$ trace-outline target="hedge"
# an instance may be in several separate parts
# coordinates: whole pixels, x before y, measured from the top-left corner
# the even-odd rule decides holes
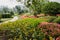
[[[10,14],[1,14],[1,17],[4,18],[11,18],[13,16]]]

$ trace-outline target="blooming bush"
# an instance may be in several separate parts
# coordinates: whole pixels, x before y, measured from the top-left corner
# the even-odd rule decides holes
[[[56,40],[60,40],[60,36],[56,38]]]
[[[34,16],[33,15],[29,16],[27,16],[29,15],[25,15],[21,16],[21,19],[30,18],[38,18]]]
[[[42,30],[41,31],[45,33],[45,35],[52,36],[53,37],[60,36],[60,24],[52,23],[44,22],[40,24],[39,23],[38,28]]]

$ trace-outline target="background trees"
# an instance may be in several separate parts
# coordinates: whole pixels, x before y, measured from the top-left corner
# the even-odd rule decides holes
[[[52,16],[56,16],[56,14],[60,14],[60,3],[54,2],[50,2],[46,4],[42,7],[42,9],[43,13],[48,14]]]
[[[24,4],[28,7],[30,7],[28,8],[34,12],[34,15],[36,15],[40,13],[41,13],[41,9],[44,4],[48,2],[48,0],[28,0],[26,4]]]
[[[1,18],[10,18],[13,14],[14,16],[14,13],[12,9],[5,6],[3,6],[0,8],[0,12],[1,16],[0,14]]]
[[[18,14],[27,13],[28,11],[28,10],[25,6],[17,5],[16,4],[15,8]]]
[[[35,16],[40,13],[41,13],[41,8],[44,4],[48,2],[48,0],[25,0],[24,2],[26,7],[29,8],[30,12],[32,12]],[[20,1],[21,3],[21,0],[17,0]]]
[[[9,9],[8,7],[3,7],[3,11],[4,13],[8,13]]]
[[[21,12],[21,8],[18,4],[17,6],[15,6],[17,12],[20,13]]]

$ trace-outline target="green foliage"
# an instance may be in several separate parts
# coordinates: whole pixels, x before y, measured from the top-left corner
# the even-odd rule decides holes
[[[15,8],[18,14],[27,13],[28,11],[26,7],[25,10],[22,6],[23,9],[21,9],[21,5],[16,5]]]
[[[59,23],[60,25],[60,16],[57,18],[52,22]]]
[[[14,15],[14,13],[13,9],[3,6],[0,8],[0,13],[3,19],[4,18],[8,18],[13,15]]]
[[[1,10],[5,13],[8,13],[9,12],[9,8],[7,7],[3,7],[3,10]]]
[[[49,16],[47,22],[59,23],[60,25],[60,16],[56,17],[57,16]]]
[[[0,13],[0,15],[0,21],[1,23],[1,19],[2,17]]]
[[[14,7],[16,8],[18,13],[20,13],[21,9],[22,8],[18,5]]]
[[[45,0],[27,0],[27,4],[25,4],[28,8],[29,6],[29,9],[33,11],[34,15],[36,15],[40,13],[41,11],[42,6],[49,1]]]
[[[58,17],[53,16],[49,16],[47,22],[52,22]]]
[[[2,18],[11,18],[13,16],[10,14],[2,14],[2,16],[1,14]]]
[[[60,3],[54,2],[50,2],[46,4],[42,7],[42,12],[46,13],[47,14],[55,16],[56,14],[60,14]]]
[[[41,30],[37,28],[38,24],[43,21],[42,18],[40,22],[40,19],[26,18],[28,19],[17,20],[17,21],[12,23],[10,22],[5,24],[5,23],[0,25],[0,32],[3,31],[8,31],[4,34],[9,38],[7,39],[12,39],[12,40],[16,39],[17,40],[17,39],[22,40],[33,40],[31,39],[42,40],[44,38],[44,34],[45,33],[41,32]]]

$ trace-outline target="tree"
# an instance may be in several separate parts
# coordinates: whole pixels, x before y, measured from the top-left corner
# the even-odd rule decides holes
[[[48,2],[48,0],[28,0],[26,4],[25,4],[28,8],[29,6],[29,10],[30,8],[34,13],[35,16],[40,13],[41,13],[41,9],[44,4]]]
[[[15,7],[18,13],[20,14],[21,13],[21,9],[20,5],[16,5]]]
[[[4,13],[8,13],[9,9],[8,7],[3,7],[3,11]]]
[[[24,4],[24,6],[18,5],[16,5],[14,9],[16,9],[16,10],[18,14],[27,13],[28,11],[28,10]]]
[[[2,11],[2,15],[1,13],[3,19],[4,18],[9,18],[13,16],[11,15],[15,15],[14,14],[13,10],[7,7],[3,6]]]
[[[41,8],[44,4],[48,2],[48,0],[25,0],[24,2],[27,8],[28,7],[32,12],[33,10],[33,13],[35,16],[40,13],[41,13]],[[20,2],[22,1],[20,0],[19,0]]]
[[[0,15],[0,21],[1,23],[1,19],[2,17],[0,13]]]
[[[48,3],[42,7],[42,12],[45,12],[43,13],[48,14],[52,16],[56,16],[56,14],[60,14],[60,3],[54,2],[50,2]]]

